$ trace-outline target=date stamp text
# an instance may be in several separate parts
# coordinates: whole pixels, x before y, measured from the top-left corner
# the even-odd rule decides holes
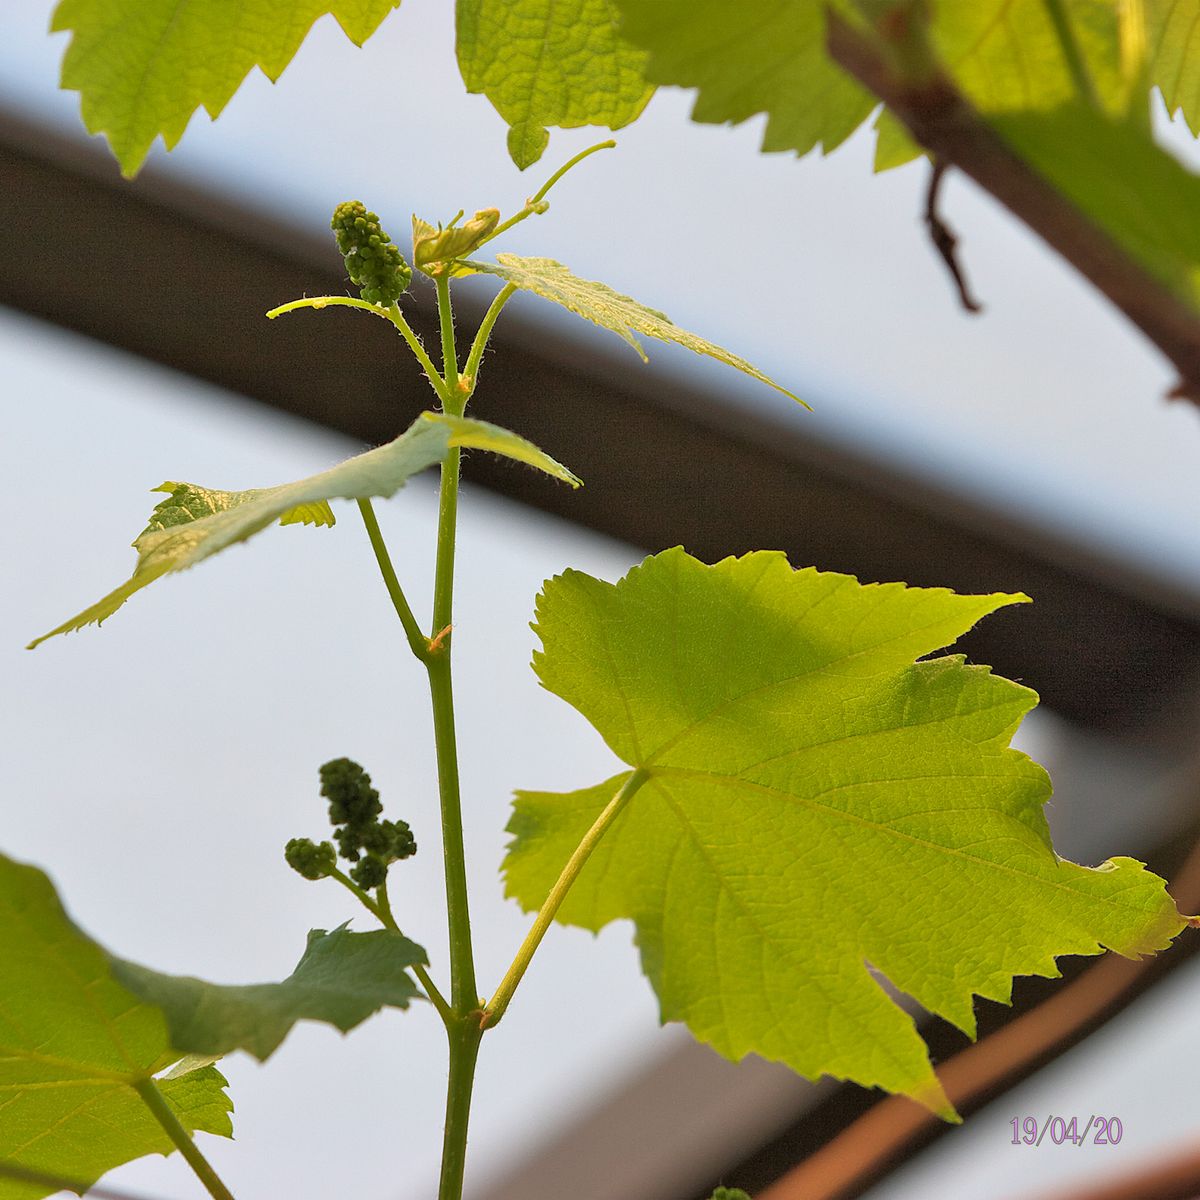
[[[1124,1131],[1121,1119],[1115,1116],[1090,1116],[1085,1123],[1078,1117],[1065,1118],[1057,1115],[1049,1115],[1042,1120],[1032,1116],[1012,1118],[1012,1145],[1023,1145],[1040,1147],[1047,1139],[1055,1145],[1071,1144],[1077,1146],[1088,1144],[1100,1146],[1120,1144]]]

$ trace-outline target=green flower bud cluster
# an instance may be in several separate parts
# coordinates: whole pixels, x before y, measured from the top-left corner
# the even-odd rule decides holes
[[[338,850],[329,842],[314,843],[309,839],[291,839],[284,850],[289,865],[305,878],[314,880],[328,876],[335,870],[338,855],[354,865],[348,874],[360,888],[371,890],[384,884],[390,863],[415,855],[417,845],[407,822],[381,819],[382,807],[377,790],[372,787],[369,774],[358,764],[346,758],[329,761],[320,767],[321,793],[329,802],[329,819],[334,828],[333,838]]]
[[[389,308],[407,290],[411,281],[411,269],[396,246],[382,229],[377,213],[368,211],[360,201],[348,201],[336,206],[331,222],[339,249],[344,257],[350,280],[359,287],[362,300]]]
[[[318,844],[307,838],[292,838],[285,846],[285,858],[289,866],[305,878],[314,881],[328,876],[336,868],[336,852],[330,842],[324,841]]]
[[[709,1200],[751,1200],[750,1196],[743,1190],[734,1188],[718,1187],[712,1194]]]

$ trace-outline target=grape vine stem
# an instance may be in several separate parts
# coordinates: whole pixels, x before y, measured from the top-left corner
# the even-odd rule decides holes
[[[486,1027],[497,1022],[576,875],[609,825],[647,776],[636,770],[573,855],[486,1013],[477,989],[469,910],[452,677],[453,599],[461,449],[451,446],[441,466],[431,632],[425,635],[399,583],[369,499],[358,505],[382,575],[412,653],[424,665],[429,681],[435,741],[447,911],[450,967],[450,997],[447,1003],[423,968],[413,968],[442,1019],[447,1032],[449,1056],[445,1127],[438,1200],[461,1200],[471,1100],[480,1041]],[[517,288],[507,283],[491,303],[472,342],[462,376],[459,372],[447,263],[428,271],[436,286],[442,354],[440,375],[394,304],[390,311],[372,310],[392,320],[420,362],[447,415],[460,418],[475,388],[483,355],[496,320]],[[383,890],[374,898],[336,870],[333,874],[388,928],[397,929]],[[545,192],[570,166],[608,143],[579,154],[550,180],[511,223],[544,208]],[[322,297],[322,302],[296,301],[268,315],[336,302]],[[341,301],[351,307],[373,308],[360,302]]]
[[[473,1082],[482,1028],[477,1015],[480,1005],[476,983],[468,901],[451,665],[454,573],[461,450],[451,447],[441,469],[432,626],[430,636],[431,652],[425,661],[432,701],[441,813],[450,949],[452,1015],[447,1023],[449,1065],[439,1200],[461,1200]],[[467,396],[459,387],[457,356],[448,276],[443,272],[436,276],[443,363],[444,406],[450,415],[461,416]]]
[[[358,499],[358,506],[387,589],[403,628],[411,650],[415,657],[423,663],[427,662],[430,652],[429,639],[423,634],[401,587],[377,521],[371,499]]]

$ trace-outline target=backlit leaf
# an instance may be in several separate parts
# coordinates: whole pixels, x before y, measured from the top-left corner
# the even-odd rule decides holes
[[[1152,82],[1159,87],[1169,112],[1181,111],[1193,134],[1200,134],[1200,22],[1195,4],[1188,0],[1144,0],[1147,30],[1147,49]]]
[[[180,1057],[171,1046],[164,1015],[113,980],[105,953],[74,926],[43,872],[0,856],[0,926],[3,930],[0,981],[0,1162],[89,1184],[114,1167],[150,1153],[171,1153],[173,1144],[134,1090]],[[230,1105],[220,1073],[211,1064],[177,1078],[159,1078],[156,1085],[186,1129],[231,1136]],[[58,1190],[0,1177],[0,1200],[34,1200]]]
[[[762,145],[764,151],[794,150],[803,154],[821,144],[827,153],[841,143],[875,110],[876,100],[828,59],[824,47],[825,4],[818,0],[744,0],[736,5],[723,0],[614,0],[621,15],[621,34],[648,54],[645,77],[657,86],[669,84],[698,89],[692,119],[702,123],[739,123],[759,113],[769,114]]]
[[[910,1016],[892,1001],[872,972],[969,1033],[974,1031],[973,997],[1008,1001],[1014,975],[1057,975],[1056,956],[1113,950],[1132,957],[1164,948],[1183,924],[1160,880],[1126,857],[1089,869],[1060,860],[1052,849],[1042,810],[1051,788],[1044,770],[1008,744],[1036,694],[956,655],[923,659],[1020,595],[960,596],[946,590],[860,584],[849,576],[790,568],[782,553],[760,552],[706,566],[677,549],[650,558],[614,586],[573,571],[547,582],[537,609],[535,670],[544,686],[580,710],[623,762],[649,775],[600,842],[559,911],[558,919],[594,930],[616,919],[633,920],[644,969],[658,994],[663,1020],[683,1020],[697,1036],[734,1060],[752,1051],[812,1077],[828,1074],[912,1096],[944,1116],[953,1116]],[[508,891],[528,909],[540,906],[574,848],[626,779],[629,772],[571,794],[519,793],[510,829],[515,836],[505,866]]]
[[[105,620],[120,608],[129,597],[167,573],[183,570],[232,545],[245,540],[277,521],[332,524],[327,500],[388,497],[396,493],[410,476],[443,460],[451,447],[482,449],[523,462],[577,487],[579,481],[568,470],[521,437],[490,423],[425,412],[398,439],[350,459],[328,470],[291,484],[242,492],[216,492],[189,484],[165,484],[157,490],[171,489],[171,499],[158,505],[148,527],[134,542],[139,557],[132,578],[88,608],[29,644],[31,649],[48,638]]]
[[[938,5],[931,28],[936,50],[957,84],[982,112],[1049,108],[1080,98],[1045,0],[977,0],[969,5]],[[1069,0],[1065,6],[1073,36],[1100,99],[1115,104],[1122,98],[1116,7],[1110,0]]]
[[[104,133],[126,177],[137,173],[157,135],[170,150],[177,144],[196,110],[202,105],[215,120],[256,65],[272,82],[278,79],[318,18],[331,13],[351,40],[361,45],[398,4],[397,0],[85,0],[60,0],[52,18],[52,31],[73,33],[63,61],[61,87],[81,92],[82,118],[91,134]]]
[[[499,210],[491,208],[476,212],[472,219],[451,228],[436,227],[414,214],[412,218],[413,236],[413,262],[418,269],[425,270],[432,265],[464,257],[474,251],[492,233],[499,221]]]
[[[616,8],[612,0],[458,0],[456,7],[458,63],[468,92],[485,94],[509,126],[508,147],[512,159],[521,170],[539,160],[549,140],[546,126],[571,127],[596,124],[616,130],[638,117],[653,90],[642,76],[645,54],[617,36]]]
[[[1015,112],[991,117],[989,121],[1013,149],[1148,271],[1193,306],[1200,305],[1200,226],[1195,215],[1200,209],[1200,179],[1131,123],[1114,120],[1078,102],[1045,112]]]
[[[819,145],[827,152],[842,143],[877,108],[877,100],[831,61],[825,51],[825,3],[820,0],[751,0],[734,6],[718,0],[615,0],[622,16],[621,33],[649,54],[646,77],[657,84],[697,88],[693,119],[705,123],[739,123],[761,112],[768,116],[762,148],[765,152],[790,150],[804,155]],[[1076,97],[1075,85],[1043,0],[975,0],[931,6],[931,37],[940,58],[965,94],[984,112],[1050,108]],[[1074,35],[1101,99],[1114,105],[1125,98],[1119,62],[1115,8],[1109,0],[1067,0]],[[919,153],[900,126],[884,113],[877,165],[896,166]]]
[[[209,489],[191,483],[165,482],[152,491],[168,493],[169,498],[156,506],[142,535],[193,522],[268,496],[273,489],[252,489],[234,492]],[[280,525],[301,524],[332,526],[337,522],[327,500],[313,503],[301,504],[278,517]]]
[[[975,0],[968,4],[938,4],[934,10],[931,30],[935,51],[956,84],[981,112],[1042,111],[1080,98],[1044,0]],[[1108,0],[1067,0],[1065,8],[1074,38],[1099,99],[1113,111],[1126,106],[1127,97],[1120,69],[1116,7]],[[899,123],[884,110],[878,120],[877,170],[898,165],[922,153]]]
[[[533,292],[600,326],[616,333],[646,361],[646,356],[636,333],[679,345],[695,353],[713,358],[734,368],[800,402],[805,403],[740,357],[677,326],[663,313],[649,308],[601,283],[577,277],[563,264],[547,258],[531,258],[501,253],[496,264],[468,260],[463,265],[470,270],[494,275],[521,289]]]

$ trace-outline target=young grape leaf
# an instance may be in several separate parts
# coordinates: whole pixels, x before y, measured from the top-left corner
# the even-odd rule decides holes
[[[168,573],[186,569],[217,552],[249,538],[274,522],[329,524],[334,520],[326,502],[332,498],[354,499],[392,496],[412,475],[442,461],[452,447],[486,450],[523,462],[577,487],[579,479],[528,441],[488,422],[424,412],[404,433],[390,443],[351,458],[330,469],[294,483],[244,492],[215,492],[189,484],[164,484],[158,490],[171,490],[171,499],[157,506],[146,530],[133,542],[139,557],[131,579],[85,610],[30,643],[30,649],[53,636],[106,620],[138,591]]]
[[[645,55],[619,37],[613,0],[456,0],[457,58],[468,92],[485,94],[510,127],[507,140],[510,156],[521,170],[539,160],[549,141],[546,126],[573,127],[598,124],[616,130],[637,118],[654,90],[643,77]]]
[[[125,176],[131,177],[138,172],[156,136],[160,136],[169,150],[178,143],[197,108],[203,106],[214,120],[256,65],[273,82],[279,78],[317,19],[331,13],[351,40],[360,46],[401,0],[240,0],[236,4],[215,0],[60,0],[52,18],[51,31],[73,33],[63,61],[61,87],[81,92],[82,117],[89,132],[105,134]]]
[[[714,358],[779,391],[808,408],[806,403],[740,357],[675,325],[664,313],[649,308],[601,283],[577,277],[563,264],[549,258],[533,258],[501,253],[496,264],[467,260],[462,265],[469,270],[494,275],[517,287],[537,294],[600,326],[616,333],[647,362],[647,357],[635,334],[640,334],[679,345],[695,353]]]
[[[0,965],[0,1162],[88,1184],[116,1166],[151,1153],[169,1154],[175,1146],[135,1091],[180,1057],[171,1047],[164,1015],[113,980],[105,953],[72,924],[43,872],[0,856],[0,923],[5,933]],[[231,1136],[230,1105],[222,1075],[210,1065],[176,1078],[158,1078],[155,1085],[186,1129]],[[35,1200],[58,1189],[0,1177],[0,1200]]]
[[[193,522],[269,495],[274,489],[252,489],[233,492],[210,489],[193,484],[167,481],[152,491],[169,493],[167,499],[157,504],[142,535]],[[328,501],[301,504],[279,516],[279,525],[300,524],[320,526],[332,526],[337,522]]]
[[[414,266],[424,271],[430,266],[464,257],[472,252],[491,235],[499,221],[499,209],[490,208],[475,212],[475,216],[462,225],[449,228],[437,227],[413,214],[412,219],[413,236],[412,241]]]
[[[677,549],[649,558],[614,586],[572,570],[545,584],[534,627],[543,644],[533,663],[543,685],[582,712],[621,760],[647,776],[586,862],[557,918],[595,931],[614,919],[634,920],[643,966],[658,996],[663,1020],[679,1020],[730,1059],[754,1052],[812,1077],[828,1074],[910,1095],[947,1118],[953,1115],[911,1018],[889,998],[872,972],[971,1034],[974,994],[1007,1002],[1014,975],[1056,976],[1055,956],[1114,950],[1130,957],[1164,948],[1183,924],[1160,880],[1126,857],[1091,870],[1057,858],[1041,811],[1051,789],[1043,769],[1008,744],[1036,694],[956,655],[916,661],[953,641],[984,616],[1025,596],[961,596],[943,589],[860,584],[850,576],[791,568],[780,552],[761,552],[707,566]],[[516,799],[505,871],[508,893],[529,910],[541,905],[570,855],[630,772],[568,795],[522,792]]]
[[[312,930],[306,950],[293,973],[282,982],[239,986],[216,985],[196,978],[166,975],[119,959],[112,962],[113,977],[142,1000],[158,1007],[165,1014],[172,1046],[178,1051],[207,1056],[220,1056],[241,1048],[263,1062],[273,1053],[299,1019],[322,1021],[346,1033],[384,1006],[403,1009],[420,994],[405,968],[429,962],[423,949],[399,934],[386,930],[356,933],[343,926],[331,932]]]

